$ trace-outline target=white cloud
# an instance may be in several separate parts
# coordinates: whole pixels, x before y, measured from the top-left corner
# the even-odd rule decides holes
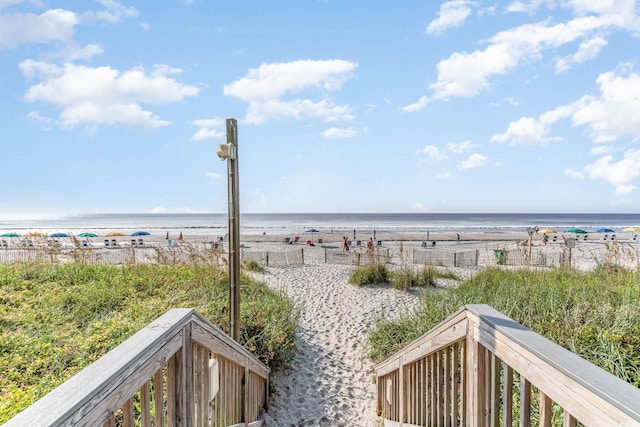
[[[199,128],[197,132],[192,136],[192,140],[218,139],[226,137],[226,123],[225,119],[217,118],[213,118],[211,119],[202,119],[193,121],[192,124]]]
[[[249,102],[249,107],[245,120],[250,123],[261,124],[270,119],[279,118],[297,118],[312,117],[328,122],[353,119],[352,109],[347,105],[335,105],[327,96],[328,92],[339,90],[344,83],[352,77],[352,73],[357,65],[353,62],[342,60],[300,60],[295,62],[262,64],[259,68],[250,70],[248,75],[228,85],[224,85],[223,93]],[[296,98],[303,92],[316,92],[320,94],[322,99],[317,101],[309,98]]]
[[[568,44],[583,41],[577,53],[560,61],[558,67],[562,69],[594,58],[606,42],[602,34],[617,30],[627,30],[638,33],[638,19],[632,2],[625,0],[618,0],[613,10],[599,7],[590,7],[578,1],[556,4],[552,2],[550,6],[572,7],[577,10],[590,10],[592,14],[576,17],[564,23],[551,24],[546,22],[523,25],[500,32],[488,40],[485,48],[470,52],[454,52],[446,59],[439,61],[437,65],[438,77],[429,87],[433,95],[421,97],[419,101],[403,108],[407,112],[418,111],[434,100],[446,100],[452,97],[472,97],[491,87],[493,78],[507,73],[525,61],[529,62],[542,59],[547,50],[556,49]],[[513,2],[512,7],[535,7],[548,2]]]
[[[94,11],[89,11],[85,12],[81,15],[82,21],[87,22],[101,21],[110,24],[116,24],[124,21],[125,19],[139,16],[139,12],[133,7],[127,7],[116,1],[112,0],[95,0],[104,6],[104,10]]]
[[[197,87],[181,84],[169,76],[180,71],[166,66],[156,66],[149,75],[140,67],[121,72],[106,66],[95,68],[70,64],[61,67],[47,63],[28,60],[20,64],[21,69],[27,78],[41,77],[42,81],[31,86],[25,94],[25,99],[30,102],[44,102],[60,110],[59,121],[63,127],[71,128],[78,126],[122,125],[143,130],[148,130],[171,124],[152,113],[142,108],[140,104],[166,104],[180,101],[187,97],[198,95]]]
[[[598,36],[590,39],[580,44],[578,52],[574,54],[558,60],[555,67],[557,73],[563,73],[570,69],[574,65],[583,63],[589,60],[595,59],[603,47],[607,45],[607,40]]]
[[[547,137],[549,130],[545,124],[539,120],[531,117],[522,117],[516,121],[510,123],[506,132],[493,135],[490,139],[491,142],[507,143],[511,145],[524,144],[545,144],[554,139]]]
[[[153,208],[150,211],[150,213],[167,213],[168,211],[168,209],[166,207],[158,206]]]
[[[585,177],[583,173],[579,171],[577,171],[571,168],[568,168],[563,172],[567,175],[574,178],[580,179],[584,179]]]
[[[640,74],[632,73],[627,77],[619,75],[613,72],[606,72],[597,78],[601,94],[597,97],[585,97],[573,115],[573,124],[577,126],[581,125],[588,126],[591,137],[597,142],[609,142],[626,135],[636,138],[640,137],[640,115],[629,113],[640,111]]]
[[[415,203],[411,206],[411,210],[417,212],[429,212],[429,208],[423,204],[418,202],[419,203]]]
[[[427,156],[428,158],[432,160],[439,161],[446,159],[446,155],[442,154],[438,147],[434,145],[428,145],[418,151],[419,154],[423,154]]]
[[[419,111],[420,110],[424,108],[430,101],[428,97],[426,96],[422,96],[418,101],[412,104],[402,107],[402,111],[409,112]]]
[[[446,29],[460,27],[471,13],[471,7],[477,5],[478,2],[466,0],[452,0],[441,4],[438,13],[438,17],[429,23],[425,31],[430,34],[438,34],[444,32]]]
[[[468,169],[482,167],[487,163],[488,159],[487,157],[481,154],[477,153],[473,153],[465,160],[459,163],[460,169]]]
[[[333,127],[328,129],[321,133],[322,136],[326,138],[349,138],[355,136],[359,132],[352,128],[339,128]]]
[[[613,157],[609,154],[584,167],[584,171],[587,176],[592,179],[601,179],[616,187],[616,194],[627,194],[635,190],[636,186],[631,182],[640,176],[640,150],[629,150],[624,153],[623,159],[617,162],[613,162]]]
[[[0,14],[0,48],[6,48],[13,49],[23,44],[32,43],[45,43],[71,40],[74,34],[75,27],[78,23],[78,17],[72,12],[59,9],[53,9],[46,11],[39,15],[31,14]]]
[[[225,180],[225,176],[219,173],[207,172],[206,175],[209,179],[209,183],[211,184],[215,184],[226,181]]]
[[[457,154],[462,154],[470,149],[474,146],[469,139],[464,141],[459,143],[451,142],[447,143],[446,145],[448,150],[449,150]]]

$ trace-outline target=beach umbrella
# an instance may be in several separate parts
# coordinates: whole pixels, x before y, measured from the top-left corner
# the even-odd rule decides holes
[[[125,236],[125,234],[121,232],[117,231],[112,231],[107,233],[103,236],[110,237],[121,236]]]
[[[84,232],[79,234],[78,233],[78,237],[90,238],[94,237],[98,237],[98,235],[94,233],[88,232]]]
[[[595,232],[602,233],[613,233],[616,231],[610,228],[600,228]]]
[[[150,233],[146,231],[136,231],[131,234],[131,236],[146,236],[150,235]]]
[[[178,240],[183,240],[183,234],[184,233],[180,232],[178,238]]]
[[[42,238],[46,237],[46,234],[39,232],[29,232],[25,234],[25,237],[42,237]]]
[[[539,234],[553,234],[558,233],[555,230],[548,228],[544,229],[541,229],[536,232]]]
[[[320,231],[316,229],[312,228],[307,230],[306,229],[305,233],[310,233],[312,234],[312,238],[311,240],[313,244],[313,234],[318,233],[320,233]]]
[[[628,227],[624,229],[621,231],[628,232],[640,232],[640,227]]]
[[[69,237],[69,235],[65,233],[60,232],[56,232],[56,233],[49,234],[49,237],[54,238],[64,238]]]
[[[582,229],[578,228],[571,228],[566,231],[570,233],[583,234],[587,234],[588,232]]]
[[[1,237],[21,237],[21,234],[13,232],[8,232],[1,235],[0,236]]]

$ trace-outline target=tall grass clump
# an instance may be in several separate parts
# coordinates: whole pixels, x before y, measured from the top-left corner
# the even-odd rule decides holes
[[[373,263],[365,266],[357,267],[351,274],[348,282],[359,286],[362,285],[388,283],[390,279],[390,272],[384,264],[378,263]]]
[[[172,266],[150,265],[118,266],[69,264],[38,264],[0,265],[0,424],[4,422],[128,338],[171,308],[193,308],[212,323],[225,331],[229,331],[228,276],[226,269],[201,266]],[[263,284],[242,275],[241,280],[241,343],[272,369],[289,363],[295,347],[295,331],[300,311],[282,294],[271,291]]]
[[[640,388],[640,273],[604,265],[590,273],[561,270],[545,271],[487,269],[456,287],[438,292],[424,294],[417,310],[396,322],[380,319],[369,337],[371,357],[378,362],[388,357],[432,328],[466,304],[487,304],[518,322],[630,383]]]
[[[436,279],[443,276],[435,267],[428,266],[416,271],[409,267],[404,267],[397,270],[393,273],[392,282],[394,288],[401,290],[406,290],[410,288],[423,287],[436,287]]]

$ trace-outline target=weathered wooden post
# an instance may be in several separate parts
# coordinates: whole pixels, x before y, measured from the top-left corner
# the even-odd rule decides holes
[[[240,319],[240,256],[239,199],[239,186],[237,145],[238,141],[237,136],[237,123],[236,119],[227,119],[226,124],[227,144],[221,144],[217,152],[218,157],[227,161],[228,179],[228,217],[229,239],[229,276],[230,292],[229,301],[230,323],[230,335],[235,341],[239,342]]]

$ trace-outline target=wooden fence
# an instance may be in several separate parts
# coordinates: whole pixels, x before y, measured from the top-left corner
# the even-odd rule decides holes
[[[423,336],[390,358],[376,366],[377,384],[377,411],[386,426],[529,426],[535,423],[543,427],[553,426],[640,426],[640,390],[528,329],[486,305],[467,305]]]
[[[30,426],[143,426],[260,426],[267,399],[269,369],[250,353],[191,309],[172,309],[117,347],[10,420],[4,427]]]

